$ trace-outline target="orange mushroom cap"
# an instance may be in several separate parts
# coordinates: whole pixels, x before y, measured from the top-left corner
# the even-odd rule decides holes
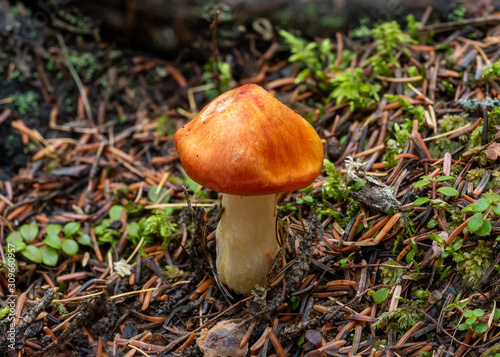
[[[323,156],[323,146],[320,138],[312,126],[298,114],[280,102],[265,90],[255,84],[248,84],[224,93],[213,100],[193,119],[176,132],[174,142],[182,164],[187,174],[196,182],[210,189],[224,193],[243,196],[256,195],[263,195],[302,189],[314,181],[322,168]]]

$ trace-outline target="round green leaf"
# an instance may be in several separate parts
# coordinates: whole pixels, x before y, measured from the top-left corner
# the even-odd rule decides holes
[[[385,301],[390,291],[390,288],[382,288],[378,290],[372,296],[375,303],[379,304]]]
[[[476,334],[481,334],[486,332],[487,330],[488,332],[488,324],[484,323],[478,323],[474,325],[474,332],[478,333]]]
[[[37,237],[39,230],[38,226],[31,224],[21,225],[20,232],[21,236],[24,238],[25,242],[32,242]]]
[[[453,197],[458,195],[458,191],[452,187],[443,186],[443,187],[438,188],[437,191],[438,192],[446,196],[448,196]]]
[[[136,222],[131,222],[127,224],[125,230],[129,232],[129,237],[138,237],[139,233],[139,224]]]
[[[42,254],[42,263],[48,266],[56,266],[58,259],[58,255],[57,251],[49,246],[44,246],[40,248],[40,250]]]
[[[500,216],[500,204],[495,204],[494,206],[493,204],[492,210],[493,214],[494,212],[495,214]]]
[[[92,247],[93,243],[92,245],[91,237],[87,234],[82,234],[81,236],[77,238],[77,240],[80,245],[84,245],[87,246]]]
[[[416,199],[413,203],[414,206],[419,206],[431,200],[429,199],[431,198],[424,197],[420,197]]]
[[[121,218],[122,211],[124,210],[124,207],[119,205],[115,205],[113,206],[112,206],[109,212],[109,216],[112,220],[119,221]]]
[[[474,310],[473,311],[473,315],[477,317],[480,317],[484,315],[485,314],[484,310],[480,309],[476,309]]]
[[[480,229],[483,224],[484,221],[483,216],[481,213],[477,213],[469,219],[467,226],[469,232],[474,233]]]
[[[41,263],[42,261],[42,254],[39,248],[32,245],[28,245],[25,249],[21,251],[21,254],[26,258],[36,263]]]
[[[419,180],[421,181],[417,181],[414,186],[415,188],[419,188],[427,185],[431,183],[430,181],[426,180]]]
[[[47,235],[52,234],[56,235],[60,233],[62,229],[62,226],[58,224],[48,224],[45,228],[45,232]]]
[[[60,237],[56,234],[50,234],[46,236],[46,237],[43,241],[45,244],[55,249],[60,249],[62,244]]]
[[[78,222],[70,222],[64,225],[64,234],[66,237],[70,237],[76,233],[81,227],[80,223]]]
[[[62,248],[63,252],[70,256],[75,255],[78,251],[79,247],[77,242],[71,239],[66,239],[62,244]]]
[[[7,243],[11,243],[15,241],[23,241],[23,239],[20,233],[21,232],[15,231],[13,233],[12,231],[6,239]]]
[[[162,200],[161,202],[157,202],[161,196],[162,197],[167,191],[168,190],[164,187],[161,188],[157,194],[158,185],[153,185],[148,192],[148,198],[151,202],[158,203],[168,203],[170,199],[170,195],[166,195]]]
[[[22,241],[14,240],[16,241],[9,242],[8,245],[14,247],[14,252],[16,253],[22,251],[24,248],[25,250],[26,244],[21,240]],[[8,247],[10,252],[11,252],[10,247]]]
[[[482,199],[472,204],[471,207],[472,211],[477,212],[483,212],[489,209],[491,205],[491,201],[483,198]]]
[[[471,310],[467,310],[463,312],[463,316],[466,318],[469,318],[473,316],[473,311]]]
[[[481,237],[490,235],[492,227],[490,222],[485,220],[484,219],[482,226],[474,233],[478,236],[482,236]]]
[[[468,325],[464,323],[462,324],[460,324],[458,328],[458,330],[462,331],[467,330],[469,330],[469,325]]]

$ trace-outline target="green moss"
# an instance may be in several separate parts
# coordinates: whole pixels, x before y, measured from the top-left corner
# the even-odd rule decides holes
[[[398,279],[404,274],[405,270],[403,269],[399,269],[385,266],[381,266],[380,269],[380,273],[381,283],[385,285],[392,285],[396,283],[397,279]],[[383,263],[386,265],[402,266],[401,264],[396,261],[392,259],[390,259]]]
[[[484,175],[486,170],[482,168],[478,168],[476,169],[472,169],[467,172],[467,176],[466,177],[467,181],[471,182],[474,184],[479,184],[479,183]]]
[[[462,276],[464,288],[468,288],[474,286],[479,287],[481,284],[481,280],[491,264],[492,260],[493,252],[486,241],[480,240],[476,248],[471,252],[465,252],[464,254],[465,260],[458,264],[458,270]]]

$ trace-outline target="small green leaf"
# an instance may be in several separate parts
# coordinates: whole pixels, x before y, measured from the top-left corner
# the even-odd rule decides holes
[[[483,212],[489,209],[491,205],[491,201],[487,199],[482,198],[482,199],[476,202],[471,205],[471,208],[473,212]]]
[[[10,245],[14,246],[14,252],[16,253],[21,251],[26,248],[26,244],[21,240],[21,241],[16,240],[8,243]],[[10,248],[9,251],[11,252]]]
[[[472,208],[472,204],[470,204],[468,205],[461,210],[462,213],[469,213],[474,212]]]
[[[109,212],[109,216],[112,220],[116,221],[120,221],[122,212],[124,209],[124,207],[119,205],[115,205],[113,206],[112,206]]]
[[[83,245],[91,247],[93,246],[90,235],[86,234],[83,234],[77,238],[78,243],[81,245]]]
[[[37,237],[39,230],[38,226],[37,226],[33,224],[25,224],[27,225],[22,225],[20,229],[20,233],[21,235],[27,243],[32,242]]]
[[[23,239],[19,231],[14,231],[9,234],[9,235],[6,239],[7,243],[11,243],[15,241],[23,241]]]
[[[74,235],[81,227],[80,223],[78,222],[70,222],[64,225],[64,236],[66,237],[70,237]]]
[[[445,181],[448,180],[452,180],[456,178],[453,176],[441,176],[437,178],[436,181],[439,182]]]
[[[28,245],[25,249],[21,251],[21,254],[26,258],[33,262],[37,263],[41,263],[42,261],[42,254],[39,248],[32,245]]]
[[[451,187],[444,186],[439,188],[438,187],[437,192],[438,192],[446,196],[448,196],[453,197],[458,195],[458,191],[455,189]]]
[[[465,324],[460,324],[458,327],[459,330],[462,331],[469,330],[469,328],[470,326],[464,323]]]
[[[433,177],[426,175],[422,176],[421,175],[421,179],[425,179],[431,181],[435,180],[434,179]]]
[[[497,322],[500,318],[500,309],[496,309],[493,317],[493,321]]]
[[[128,233],[129,231],[129,237],[138,237],[139,233],[139,224],[136,222],[131,222],[127,224],[125,229]]]
[[[149,189],[148,194],[148,198],[151,202],[158,203],[168,203],[170,199],[171,195],[166,195],[162,200],[161,202],[156,202],[160,199],[159,198],[164,196],[167,191],[166,187],[161,187],[161,188],[157,194],[158,185],[154,185]]]
[[[414,186],[415,188],[419,188],[430,184],[431,182],[427,180],[419,180],[421,181],[417,181]]]
[[[200,185],[193,180],[188,176],[186,175],[185,177],[184,184],[187,185],[190,191],[195,192],[198,188],[198,187],[202,185]]]
[[[303,197],[304,201],[305,202],[309,204],[312,204],[314,201],[313,197],[308,195]]]
[[[302,198],[297,197],[296,199],[296,203],[299,204],[303,204],[303,202],[304,202]]]
[[[481,237],[490,235],[492,227],[490,222],[486,220],[484,220],[482,226],[474,233],[478,236],[482,236]]]
[[[435,219],[431,219],[427,224],[427,227],[430,228],[430,229],[435,227],[438,223],[439,222]]]
[[[62,244],[60,237],[56,234],[50,234],[46,236],[46,237],[43,241],[45,244],[55,249],[60,249]]]
[[[475,316],[473,316],[465,320],[465,323],[469,325],[471,325],[475,323],[477,319]]]
[[[463,312],[463,316],[466,318],[469,318],[473,316],[473,311],[471,310],[467,310]]]
[[[58,255],[57,251],[49,246],[44,246],[40,248],[40,250],[42,254],[42,263],[48,266],[56,266],[58,259]]]
[[[478,333],[476,334],[481,334],[486,332],[487,330],[488,332],[488,324],[484,323],[478,323],[474,325],[474,332]]]
[[[375,303],[379,304],[385,301],[387,298],[390,291],[390,288],[380,288],[382,289],[378,289],[372,296]]]
[[[58,224],[48,224],[45,228],[45,232],[47,235],[51,234],[55,234],[55,235],[59,234],[62,230],[62,226]]]
[[[484,315],[486,313],[483,310],[478,308],[478,309],[473,310],[473,315],[477,317],[480,317]]]
[[[492,210],[493,214],[494,212],[495,214],[500,216],[500,204],[496,203],[498,204],[493,205]]]
[[[483,224],[484,221],[483,216],[481,213],[476,213],[475,215],[470,218],[468,222],[467,227],[470,233],[473,233],[479,230]]]
[[[78,243],[75,241],[71,239],[66,239],[62,244],[62,248],[63,252],[70,256],[75,255],[78,251]]]
[[[420,197],[416,199],[413,203],[414,206],[419,206],[431,200],[429,199],[431,198],[424,197]]]

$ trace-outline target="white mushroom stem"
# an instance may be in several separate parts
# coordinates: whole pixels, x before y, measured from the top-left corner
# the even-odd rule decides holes
[[[274,257],[279,250],[276,232],[276,195],[252,196],[239,196],[224,194],[222,200],[224,211],[219,222],[216,233],[217,251],[217,270],[220,280],[237,293],[250,295],[256,284],[263,285],[269,268],[268,251]]]

